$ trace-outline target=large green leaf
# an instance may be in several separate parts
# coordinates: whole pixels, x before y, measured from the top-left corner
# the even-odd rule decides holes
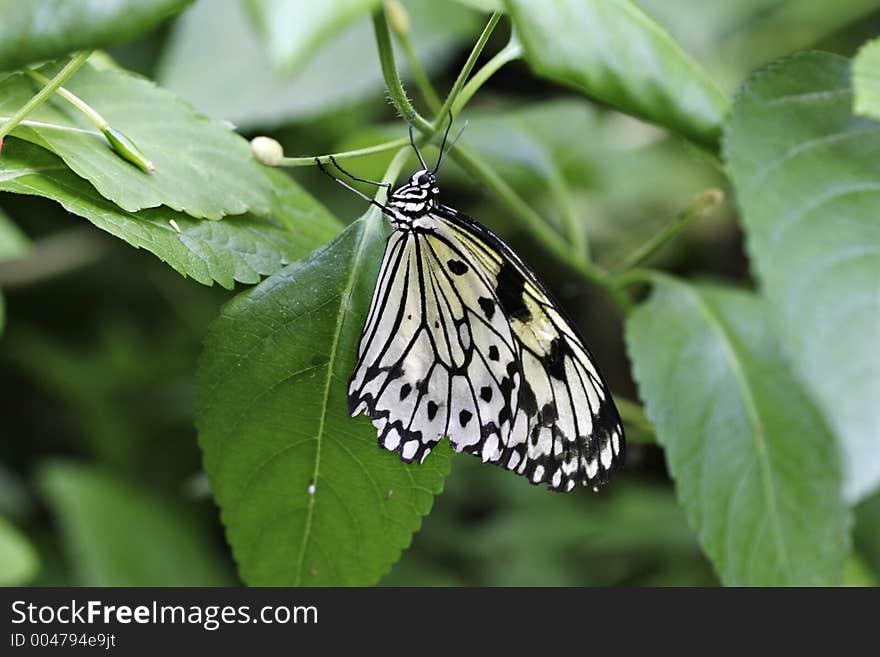
[[[52,98],[34,111],[12,134],[54,151],[80,176],[88,179],[102,195],[129,211],[165,205],[196,217],[217,219],[224,215],[252,211],[258,214],[267,213],[270,201],[270,188],[260,166],[252,157],[248,143],[223,123],[200,116],[171,93],[144,79],[116,69],[100,68],[86,64],[64,86],[93,106],[110,124],[130,137],[156,166],[156,171],[146,173],[124,160],[110,149],[105,138],[82,113],[59,97]],[[0,81],[0,120],[12,114],[34,94],[37,86],[23,74],[15,74]]]
[[[725,585],[825,585],[839,583],[848,549],[848,515],[842,500],[836,446],[822,419],[790,371],[766,318],[766,305],[751,293],[707,286],[695,287],[665,276],[656,281],[653,295],[627,319],[626,336],[639,390],[676,483],[677,494],[704,549]]]
[[[749,251],[786,353],[846,450],[845,493],[853,501],[880,485],[880,308],[880,123],[853,115],[849,60],[833,55],[812,52],[784,60],[755,75],[736,101],[725,141],[725,155],[743,217]]]
[[[181,499],[166,498],[128,482],[120,480],[91,466],[66,462],[53,462],[44,466],[39,473],[39,484],[53,512],[62,535],[67,556],[76,574],[77,584],[88,586],[218,586],[232,583],[226,565],[211,541],[213,537]]]
[[[863,46],[855,57],[853,65],[853,79],[855,98],[854,112],[876,119],[880,119],[880,39],[874,39]]]
[[[207,472],[243,579],[251,585],[368,585],[376,582],[400,556],[443,484],[449,465],[449,449],[438,449],[421,465],[404,465],[396,455],[378,448],[375,429],[363,415],[353,420],[347,413],[346,387],[355,359],[358,340],[383,252],[383,221],[373,210],[312,257],[281,272],[228,303],[210,332],[200,364],[197,424]]]
[[[0,70],[10,70],[32,62],[55,58],[76,50],[94,49],[129,40],[150,29],[183,9],[193,0],[72,0],[0,0]]]
[[[533,0],[507,0],[508,11],[525,50],[526,58],[536,73],[572,87],[608,103],[623,111],[674,130],[697,142],[714,148],[720,136],[722,120],[727,102],[694,60],[690,58],[664,30],[629,0],[560,0],[550,3]]]
[[[138,248],[146,248],[182,274],[208,285],[215,281],[230,289],[235,282],[256,283],[263,276],[273,274],[332,238],[340,228],[339,222],[319,203],[282,172],[268,169],[262,174],[273,187],[270,216],[260,217],[249,214],[225,217],[222,221],[199,220],[167,208],[157,208],[128,213],[104,198],[85,180],[72,173],[59,158],[42,148],[14,139],[9,139],[0,160],[0,190],[42,196],[59,202],[68,211],[86,218],[100,228]]]
[[[39,568],[39,560],[36,552],[26,536],[5,518],[0,515],[0,586],[20,586],[30,582]]]
[[[755,68],[782,56],[812,47],[835,34],[859,18],[877,10],[877,0],[738,0],[734,2],[696,2],[692,0],[636,0],[637,4],[666,28],[672,35],[707,71],[723,92],[732,94]]]
[[[247,0],[258,26],[265,37],[265,46],[277,67],[287,72],[292,71],[304,62],[316,48],[356,19],[368,13],[380,4],[381,0],[335,0],[331,2],[315,2],[311,0]]]
[[[162,83],[211,116],[231,121],[243,127],[278,125],[291,120],[309,118],[374,97],[380,98],[384,85],[372,28],[368,19],[358,21],[312,51],[310,59],[293,76],[285,76],[276,71],[240,0],[201,0],[177,21],[159,67],[158,78]],[[405,0],[412,22],[412,39],[419,59],[429,71],[440,69],[455,52],[455,47],[463,40],[475,37],[480,21],[478,15],[456,4],[431,0]],[[316,7],[331,6],[331,2],[313,2]],[[404,60],[399,58],[405,76],[407,68]]]

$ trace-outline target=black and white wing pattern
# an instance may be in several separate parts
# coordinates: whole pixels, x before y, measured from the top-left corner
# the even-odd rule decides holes
[[[570,491],[577,482],[597,488],[623,463],[625,450],[623,428],[610,394],[579,333],[533,273],[499,237],[475,221],[439,203],[419,204],[412,188],[424,172],[417,172],[409,186],[396,190],[389,204],[394,232],[390,235],[359,347],[358,361],[349,385],[349,411],[353,416],[365,411],[377,428],[380,446],[398,453],[403,461],[423,461],[437,442],[446,435],[455,451],[464,451],[528,477],[533,484],[547,483],[553,491]]]

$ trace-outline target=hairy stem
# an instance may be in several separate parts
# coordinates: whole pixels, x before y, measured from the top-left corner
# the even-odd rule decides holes
[[[380,9],[373,14],[373,25],[383,76],[389,96],[394,106],[403,117],[413,120],[416,128],[421,132],[432,136],[435,132],[434,127],[426,119],[416,112],[405,92],[398,71],[392,46],[389,28],[384,10]]]
[[[404,6],[397,0],[388,0],[385,4],[385,12],[389,23],[402,49],[406,60],[411,70],[414,81],[422,96],[431,111],[436,115],[442,103],[426,72],[416,55],[410,36],[410,22],[408,13]]]

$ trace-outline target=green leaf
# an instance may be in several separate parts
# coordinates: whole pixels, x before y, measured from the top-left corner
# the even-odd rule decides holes
[[[691,0],[637,0],[637,4],[668,30],[672,35],[709,73],[712,79],[726,95],[734,93],[754,69],[782,56],[834,39],[835,33],[848,34],[845,28],[860,18],[877,11],[876,0],[750,0],[739,0],[735,2],[695,2]]]
[[[29,0],[25,2],[3,0],[0,4],[0,71],[18,68],[25,64],[55,58],[77,50],[89,50],[127,41],[152,28],[182,10],[191,0],[105,0],[96,3],[92,0]]]
[[[25,254],[30,246],[30,241],[17,225],[0,209],[0,261],[17,258]]]
[[[735,102],[725,140],[725,154],[743,219],[750,253],[785,353],[846,451],[845,496],[852,502],[880,485],[880,353],[876,348],[880,326],[880,223],[876,220],[880,206],[880,123],[853,115],[849,62],[842,57],[813,52],[783,60],[755,75]]]
[[[284,76],[277,72],[247,16],[240,0],[201,0],[176,22],[159,66],[158,78],[164,86],[176,92],[210,116],[228,120],[242,127],[275,126],[289,121],[317,117],[329,111],[349,106],[369,98],[380,98],[384,87],[370,20],[357,21],[317,49],[301,69],[292,76]],[[474,38],[480,27],[480,16],[455,4],[430,0],[405,0],[412,22],[412,40],[419,59],[429,71],[440,69],[456,52],[455,47],[464,40]],[[404,58],[398,58],[406,74]],[[318,7],[333,3],[311,3]]]
[[[90,181],[102,195],[130,212],[165,205],[199,218],[218,219],[224,215],[251,211],[257,214],[267,213],[271,194],[268,182],[250,152],[249,144],[226,125],[199,115],[172,94],[147,80],[119,70],[101,69],[86,63],[64,86],[87,102],[113,126],[131,138],[155,165],[156,171],[147,174],[115,153],[99,130],[75,107],[56,96],[37,108],[12,134],[42,146],[58,154],[73,171]],[[12,114],[35,93],[37,86],[23,74],[13,74],[0,82],[0,120]],[[43,72],[49,77],[53,72],[44,67]]]
[[[262,174],[273,187],[270,216],[258,217],[251,214],[228,216],[220,221],[199,220],[167,208],[149,209],[134,213],[126,212],[101,196],[88,182],[72,173],[61,160],[46,150],[15,139],[9,139],[0,162],[0,190],[41,196],[57,201],[70,212],[84,217],[100,228],[136,247],[148,250],[182,274],[208,286],[214,281],[227,288],[232,288],[235,281],[250,284],[278,271],[331,239],[339,230],[340,224],[327,210],[281,171],[267,169]]]
[[[237,297],[226,306],[207,337],[198,375],[197,425],[206,468],[243,580],[252,585],[367,585],[375,583],[399,557],[440,491],[449,467],[449,449],[435,450],[423,465],[408,465],[377,445],[376,431],[366,417],[349,418],[346,395],[347,383],[355,363],[357,345],[384,249],[383,220],[372,210],[322,250]]]
[[[226,566],[211,542],[212,536],[182,500],[162,497],[152,491],[118,479],[92,466],[59,461],[44,465],[39,472],[39,484],[60,528],[68,558],[75,571],[78,585],[91,586],[216,586],[231,584]]]
[[[839,466],[834,442],[822,419],[789,370],[766,318],[766,306],[752,293],[707,286],[692,286],[665,276],[656,278],[654,293],[627,319],[626,338],[640,392],[675,481],[678,497],[703,548],[725,585],[829,585],[839,583],[848,551],[848,515],[841,498]]]
[[[265,45],[277,68],[288,74],[301,65],[322,44],[356,19],[369,13],[380,4],[381,0],[335,0],[331,2],[314,2],[310,0],[246,0],[265,41]]]
[[[724,98],[694,60],[683,51],[666,31],[628,0],[560,0],[550,3],[533,0],[506,0],[509,13],[525,50],[525,57],[537,74],[567,85],[610,104],[622,111],[678,132],[698,143],[714,148],[720,136],[722,119],[727,106]]]
[[[6,519],[0,515],[0,586],[19,586],[27,584],[32,580],[39,568],[39,560],[36,552],[26,536]]]
[[[880,39],[874,39],[861,47],[853,62],[853,82],[855,97],[854,112],[859,114],[880,120]]]

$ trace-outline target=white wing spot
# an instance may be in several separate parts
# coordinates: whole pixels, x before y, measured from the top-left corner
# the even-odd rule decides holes
[[[395,450],[398,446],[400,442],[400,435],[396,428],[391,428],[386,435],[384,442],[384,447],[389,450]]]
[[[541,465],[537,465],[534,471],[532,476],[533,482],[540,482],[544,474],[544,467]]]
[[[415,440],[411,440],[404,444],[402,452],[402,456],[406,459],[411,459],[415,454],[417,450],[419,445],[419,441]]]

